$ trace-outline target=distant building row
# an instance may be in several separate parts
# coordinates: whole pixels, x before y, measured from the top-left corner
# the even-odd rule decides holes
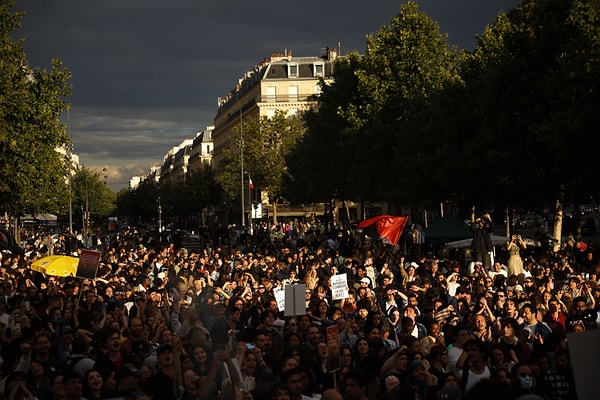
[[[327,83],[331,83],[337,50],[322,49],[320,56],[304,57],[293,57],[291,51],[283,53],[274,53],[243,75],[232,90],[225,96],[218,99],[218,107],[213,125],[200,132],[192,139],[186,139],[166,153],[161,167],[152,167],[147,177],[133,177],[130,181],[130,189],[134,189],[143,179],[154,179],[158,181],[169,182],[184,180],[188,173],[199,169],[202,163],[212,163],[217,166],[223,159],[227,150],[236,151],[239,139],[235,129],[245,118],[272,117],[278,111],[282,111],[291,116],[317,105],[316,96],[322,91],[319,83],[322,78]]]

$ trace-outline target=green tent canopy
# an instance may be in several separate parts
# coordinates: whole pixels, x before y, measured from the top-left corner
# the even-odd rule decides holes
[[[457,217],[443,217],[431,223],[429,227],[425,229],[424,233],[425,235],[424,242],[435,243],[445,243],[472,238],[473,236],[471,229],[463,220]]]

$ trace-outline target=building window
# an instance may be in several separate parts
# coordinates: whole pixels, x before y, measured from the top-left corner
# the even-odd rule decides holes
[[[274,86],[270,86],[266,87],[266,98],[267,102],[275,102],[276,100],[276,87]]]
[[[313,66],[314,76],[317,77],[323,77],[324,75],[324,63],[314,63]]]
[[[289,101],[298,101],[298,86],[289,86],[288,89]]]
[[[290,63],[289,65],[288,63],[288,77],[290,78],[294,78],[298,77],[298,64],[294,63]]]

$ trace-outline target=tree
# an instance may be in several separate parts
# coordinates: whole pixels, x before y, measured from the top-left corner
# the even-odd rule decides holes
[[[127,216],[133,220],[150,221],[156,221],[158,217],[158,201],[160,194],[160,190],[158,185],[154,179],[144,179],[134,190],[123,190],[118,193],[118,204],[116,212],[118,216]]]
[[[66,175],[68,164],[55,149],[70,143],[64,124],[60,124],[59,117],[69,107],[64,99],[71,95],[71,88],[67,81],[71,76],[70,72],[63,68],[60,61],[53,59],[51,71],[30,68],[23,49],[23,38],[13,41],[10,35],[12,31],[19,27],[23,13],[12,14],[11,9],[15,6],[15,1],[7,0],[0,3],[0,77],[0,200],[5,211],[17,216],[27,213],[61,211],[68,204]]]
[[[315,184],[307,186],[321,197],[327,196],[357,200],[371,200],[422,201],[437,191],[429,185],[427,191],[418,191],[415,182],[423,183],[431,169],[428,163],[420,161],[419,157],[429,149],[421,145],[425,136],[431,101],[438,92],[460,80],[458,67],[459,53],[447,46],[446,35],[440,33],[437,23],[419,10],[415,1],[408,1],[389,25],[382,27],[377,34],[367,37],[367,52],[363,58],[354,53],[337,62],[334,75],[335,81],[328,87],[324,86],[317,111],[306,113],[308,132],[293,159],[299,164],[294,169],[294,178],[304,183],[311,178],[301,172],[303,168],[319,178]]]
[[[106,218],[112,214],[116,207],[116,194],[109,188],[105,184],[99,172],[94,172],[85,167],[81,167],[75,173],[72,179],[73,209],[89,213],[89,222],[92,223]]]
[[[359,154],[355,159],[356,176],[362,176],[365,190],[361,197],[374,200],[387,199],[408,203],[428,201],[438,190],[429,177],[431,170],[430,163],[424,162],[432,148],[423,146],[423,140],[428,141],[427,130],[432,101],[438,93],[460,81],[458,65],[460,54],[447,44],[447,35],[440,32],[438,24],[424,13],[419,11],[415,1],[408,1],[389,25],[382,27],[375,36],[367,37],[367,52],[358,73],[360,98],[369,99],[367,103],[357,105],[348,116],[355,119],[359,126],[363,125],[362,134],[357,136],[356,148]],[[370,154],[364,154],[364,149],[370,149]]]
[[[577,204],[599,194],[598,189],[589,184],[589,178],[600,173],[593,146],[600,116],[598,86],[600,79],[600,1],[548,0],[544,1],[527,1],[507,14],[499,16],[495,23],[486,29],[465,69],[464,77],[467,82],[469,102],[472,111],[473,139],[465,144],[477,158],[476,166],[488,175],[479,174],[480,194],[490,198],[505,198],[508,204],[531,205],[556,199],[557,225],[561,221],[563,197]],[[560,238],[561,228],[555,225],[554,235]]]
[[[269,198],[274,210],[273,217],[276,223],[276,209],[278,202],[284,200],[284,182],[289,173],[286,159],[304,133],[304,127],[301,119],[296,116],[289,117],[282,111],[277,111],[273,117],[246,118],[242,123],[243,137],[244,169],[252,179],[255,186],[268,193]],[[223,172],[220,178],[220,182],[226,192],[236,195],[241,192],[240,186],[241,178],[241,167],[240,162],[241,152],[230,152],[225,158],[220,166]]]
[[[325,202],[335,198],[354,200],[358,198],[359,186],[350,171],[356,151],[353,147],[355,131],[351,120],[344,116],[351,105],[367,101],[358,99],[358,80],[355,72],[359,67],[362,58],[357,52],[353,52],[336,61],[333,76],[334,83],[327,85],[324,81],[320,82],[322,90],[318,98],[318,108],[308,110],[303,116],[306,126],[306,132],[288,157],[289,176],[285,183],[285,195],[291,201],[296,203]]]

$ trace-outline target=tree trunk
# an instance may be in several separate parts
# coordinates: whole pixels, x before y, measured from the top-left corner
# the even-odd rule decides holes
[[[274,200],[273,203],[273,224],[276,225],[277,225],[277,200]]]
[[[562,200],[558,199],[555,205],[555,215],[553,233],[552,237],[556,240],[554,246],[553,250],[554,252],[558,251],[561,247],[562,243],[561,242],[563,218],[563,204]]]
[[[352,221],[350,219],[350,211],[348,203],[348,201],[344,200],[344,207],[346,211],[347,220],[348,224],[351,224]]]

